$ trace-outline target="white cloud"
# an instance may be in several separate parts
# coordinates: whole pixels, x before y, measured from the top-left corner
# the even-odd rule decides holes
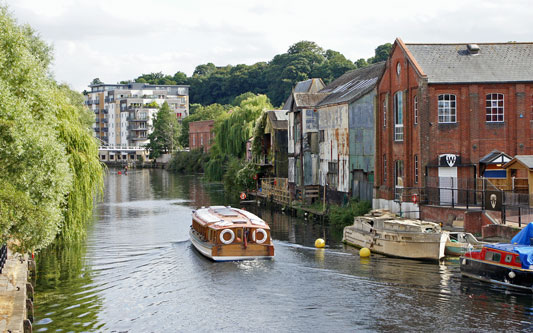
[[[30,23],[46,41],[54,44],[55,54],[54,72],[58,81],[67,82],[80,91],[96,76],[108,83],[134,78],[143,73],[158,72],[173,74],[179,70],[190,75],[197,65],[212,62],[218,65],[236,64],[270,60],[276,54],[284,52],[294,43],[301,40],[315,41],[324,48],[337,50],[352,60],[371,57],[375,47],[400,37],[406,42],[528,41],[531,37],[530,20],[533,9],[526,0],[497,1],[493,0],[450,0],[444,3],[419,0],[405,2],[391,1],[369,1],[363,2],[343,0],[322,1],[314,0],[273,0],[269,1],[237,0],[214,1],[200,0],[186,2],[170,0],[94,0],[90,1],[72,0],[14,0],[7,3],[20,23]]]

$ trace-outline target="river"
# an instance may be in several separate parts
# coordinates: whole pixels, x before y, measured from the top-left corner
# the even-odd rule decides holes
[[[36,255],[38,266],[36,283],[34,332],[190,332],[235,331],[280,332],[416,331],[532,331],[533,296],[516,293],[461,277],[457,260],[448,260],[441,264],[383,257],[375,254],[368,258],[359,258],[356,250],[342,245],[341,233],[318,222],[308,221],[255,207],[255,212],[268,222],[272,229],[276,254],[274,260],[214,263],[206,259],[193,249],[188,239],[188,230],[191,223],[191,212],[195,207],[226,203],[222,186],[204,183],[201,177],[176,175],[160,170],[131,170],[126,176],[111,169],[105,181],[105,192],[102,202],[95,207],[94,222],[88,227],[88,237],[84,243],[66,248],[49,249]],[[314,249],[313,244],[317,237],[325,237],[328,245],[325,249]]]

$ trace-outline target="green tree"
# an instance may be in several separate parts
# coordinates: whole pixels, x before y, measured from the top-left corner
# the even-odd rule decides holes
[[[373,62],[371,63],[378,63],[376,62],[386,61],[388,58],[392,49],[392,44],[390,43],[384,43],[386,44],[379,45],[375,50],[375,55],[373,58]]]
[[[158,111],[153,122],[153,132],[148,137],[150,141],[146,147],[150,153],[150,158],[156,158],[166,153],[172,153],[177,148],[180,131],[179,123],[173,112],[171,111],[167,102],[165,102]]]
[[[229,106],[224,106],[216,103],[204,107],[204,106],[198,104],[194,104],[190,107],[195,111],[190,115],[182,120],[181,126],[181,132],[179,138],[179,144],[184,147],[189,147],[189,124],[195,121],[210,120],[214,120],[223,115],[229,108]]]
[[[49,47],[27,26],[20,27],[10,16],[6,7],[0,7],[0,48],[2,52],[0,68],[10,68],[0,71],[0,174],[0,241],[15,240],[16,250],[21,252],[46,247],[59,233],[64,241],[84,235],[84,225],[90,217],[94,196],[102,187],[102,168],[98,160],[98,147],[90,129],[85,107],[80,102],[80,98],[66,86],[60,86],[52,79],[48,66],[52,58]]]
[[[221,180],[226,170],[227,161],[231,157],[242,159],[245,153],[246,143],[252,136],[256,121],[260,117],[264,110],[272,109],[269,99],[266,95],[258,95],[242,101],[239,106],[232,108],[232,112],[220,116],[215,122],[215,142],[212,147],[210,153],[210,159],[206,167],[206,174],[209,179],[214,180]]]
[[[103,84],[103,82],[98,78],[94,78],[91,82],[90,84],[93,85]]]
[[[354,63],[357,69],[358,68],[362,68],[368,66],[368,64],[366,60],[363,58],[358,59],[355,63]]]

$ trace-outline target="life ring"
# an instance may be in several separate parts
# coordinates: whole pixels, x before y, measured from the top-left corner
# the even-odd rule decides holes
[[[224,229],[220,234],[220,241],[224,244],[230,244],[234,241],[235,237],[235,236],[234,232],[230,229]],[[224,237],[224,236],[226,233],[230,233],[231,236],[229,240],[225,240]]]
[[[253,231],[252,236],[253,241],[257,243],[257,244],[261,244],[265,242],[266,241],[268,237],[266,232],[264,229],[258,228]],[[256,232],[258,232],[262,234],[264,236],[259,240],[260,239],[256,239]]]

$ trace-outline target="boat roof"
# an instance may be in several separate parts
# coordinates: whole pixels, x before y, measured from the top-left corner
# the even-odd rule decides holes
[[[261,218],[250,212],[240,209],[227,206],[211,206],[209,207],[203,207],[193,212],[193,219],[194,219],[201,224],[215,229],[219,229],[235,227],[242,227],[253,228],[260,227],[264,229],[269,229],[269,227]]]
[[[531,248],[531,246],[525,245],[521,245],[506,243],[499,243],[495,244],[486,244],[484,247],[502,251],[518,253],[517,250],[519,248]]]

